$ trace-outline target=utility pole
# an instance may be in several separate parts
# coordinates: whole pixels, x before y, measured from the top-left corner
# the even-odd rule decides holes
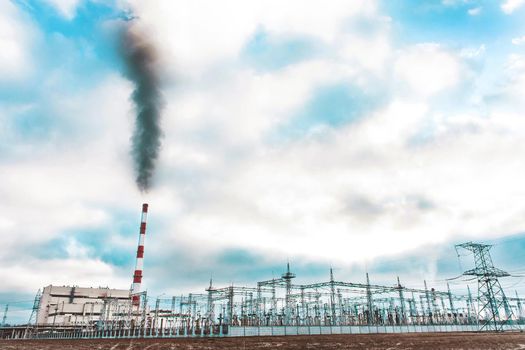
[[[257,291],[256,308],[256,312],[255,310],[257,317],[256,315],[258,321],[257,325],[259,326],[260,325],[259,321],[262,319],[262,315],[260,305],[261,305],[262,297],[261,286],[259,282],[257,285]]]
[[[414,292],[411,292],[411,299],[409,299],[409,307],[411,319],[411,323],[414,323],[414,316],[416,320],[416,324],[418,321],[418,317],[416,301],[415,299]]]
[[[296,275],[290,271],[290,265],[288,261],[287,266],[287,272],[282,275],[281,277],[285,282],[286,291],[285,300],[285,324],[288,325],[290,324],[290,316],[292,300],[291,295],[291,280],[296,277]]]
[[[171,307],[171,328],[173,328],[175,324],[175,313],[176,301],[176,297],[174,296],[172,296]],[[211,317],[210,320],[212,319]],[[171,330],[170,333],[171,335]]]
[[[432,310],[434,322],[439,323],[439,320],[437,300],[435,290],[434,288],[431,288],[430,292],[432,305]]]
[[[304,325],[307,317],[306,312],[305,289],[302,285],[300,290],[301,294],[301,318],[303,321],[303,323]]]
[[[345,307],[343,301],[343,296],[340,289],[338,287],[337,292],[338,303],[339,315],[338,324],[341,325],[344,321],[346,314]]]
[[[2,320],[2,325],[3,327],[6,326],[7,314],[9,306],[9,304],[6,304],[4,311],[3,317]]]
[[[465,271],[463,275],[477,277],[478,283],[478,319],[483,319],[479,330],[486,330],[503,331],[505,325],[510,323],[512,316],[512,310],[506,308],[506,298],[498,278],[511,276],[508,272],[502,270],[494,267],[490,253],[491,245],[469,242],[455,246],[471,251],[474,255],[475,268]],[[500,316],[500,308],[507,309],[505,317]]]
[[[430,324],[433,324],[434,319],[434,315],[432,310],[431,305],[430,297],[427,285],[426,280],[424,280],[425,293],[425,297],[427,306],[427,314],[429,318]]]
[[[271,310],[271,319],[272,325],[274,325],[276,321],[277,309],[276,290],[275,285],[275,280],[273,280],[272,287],[271,291],[272,291],[271,301],[272,305]]]
[[[147,314],[148,302],[147,292],[146,290],[142,292],[141,291],[142,299],[142,307],[141,324],[143,329],[144,329],[145,331],[147,318],[146,319]],[[140,306],[140,295],[139,297],[139,308]]]
[[[447,291],[449,302],[449,304],[451,312],[453,319],[454,324],[457,324],[457,313],[455,309],[451,291],[450,288],[449,283],[447,283]]]
[[[405,300],[403,291],[403,287],[401,286],[399,276],[397,276],[397,286],[399,294],[400,304],[400,314],[401,312],[400,319],[400,323],[402,324],[406,323],[406,319]]]
[[[160,305],[160,298],[159,295],[156,299],[155,308],[154,319],[153,323],[153,327],[155,330],[155,332],[157,332],[158,324],[159,313]]]
[[[207,307],[207,316],[211,324],[213,324],[214,318],[214,312],[213,293],[214,291],[212,278],[210,278],[209,287],[205,290],[208,292]]]
[[[227,306],[228,310],[227,319],[228,317],[226,324],[230,326],[233,325],[234,307],[234,289],[233,284],[228,287],[228,297]]]
[[[427,315],[425,311],[425,304],[424,299],[425,299],[424,295],[420,294],[419,296],[420,300],[421,316],[421,321],[424,325],[425,324],[427,319]]]
[[[444,300],[443,296],[439,296],[439,298],[441,302],[441,322],[444,323],[449,321],[448,316],[447,309],[445,305],[445,298]]]
[[[469,324],[472,324],[472,320],[473,314],[476,315],[476,323],[480,322],[479,321],[479,319],[477,316],[475,308],[474,309],[472,294],[469,285],[467,285],[468,296],[467,301],[467,309]]]
[[[372,324],[374,320],[373,309],[373,302],[371,289],[370,284],[369,275],[367,271],[366,273],[366,291],[367,301],[368,315],[367,320],[368,324]]]
[[[335,325],[336,317],[335,295],[335,286],[334,281],[333,270],[331,266],[330,269],[330,294],[331,314],[331,325]]]

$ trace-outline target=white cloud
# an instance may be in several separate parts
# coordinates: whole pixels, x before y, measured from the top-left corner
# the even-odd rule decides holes
[[[517,45],[521,45],[525,44],[525,36],[521,36],[523,37],[517,37],[512,39],[512,44]]]
[[[472,0],[442,0],[442,4],[445,6],[456,6],[466,4],[468,4],[472,2]]]
[[[462,61],[484,54],[484,46],[455,53],[433,44],[423,44],[406,48],[388,56],[397,63],[394,84],[408,83],[409,93],[398,90],[394,92],[395,99],[383,109],[368,115],[363,121],[339,130],[326,129],[317,136],[282,145],[265,144],[265,134],[288,117],[298,103],[307,99],[314,87],[352,78],[359,81],[360,69],[349,69],[340,61],[315,61],[298,64],[285,70],[261,75],[241,71],[234,74],[228,91],[197,85],[195,93],[175,94],[166,114],[173,122],[167,130],[174,137],[168,141],[171,152],[164,153],[162,165],[171,170],[164,174],[162,191],[181,199],[178,216],[172,223],[178,245],[193,246],[204,254],[228,248],[246,249],[276,258],[286,256],[343,262],[359,261],[453,239],[458,233],[486,237],[513,232],[523,224],[519,208],[504,214],[497,212],[496,205],[502,205],[517,185],[510,185],[500,192],[494,189],[493,183],[506,182],[507,163],[521,144],[502,137],[525,129],[514,124],[512,115],[497,113],[486,121],[477,114],[441,116],[432,111],[438,107],[425,100],[430,96],[461,83],[466,71]],[[188,135],[205,126],[221,127],[225,135],[208,143],[189,141]],[[172,175],[184,170],[191,174],[198,191],[182,192],[171,188]],[[408,146],[430,123],[435,136],[425,145]],[[502,159],[491,172],[484,159],[492,147],[496,145],[495,159]],[[494,198],[487,204],[483,196]],[[236,110],[239,101],[243,101],[241,109]],[[512,178],[518,183],[521,175]]]
[[[476,16],[480,14],[481,14],[482,8],[483,7],[474,7],[476,8],[472,8],[467,11],[470,16]]]
[[[407,85],[412,93],[428,96],[449,88],[457,84],[460,80],[462,69],[461,64],[457,57],[443,49],[438,44],[420,44],[402,51],[400,53],[394,68],[395,73],[400,82]]]
[[[500,87],[496,94],[498,97],[497,102],[500,107],[509,110],[514,111],[515,106],[519,106],[525,109],[525,102],[522,95],[525,88],[525,55],[512,54],[508,57],[502,78],[505,82]]]
[[[511,14],[515,11],[520,8],[525,4],[525,0],[506,0],[502,3],[501,7],[502,11],[507,14]]]
[[[0,268],[0,278],[4,281],[2,289],[17,292],[35,293],[37,289],[51,284],[56,285],[75,285],[100,287],[98,286],[128,289],[131,281],[123,276],[111,265],[99,260],[94,260],[78,257],[58,259],[38,259],[25,257],[24,261],[19,261],[15,263],[7,265],[4,263]]]
[[[306,35],[327,42],[334,42],[344,19],[358,15],[375,13],[375,1],[352,1],[351,3],[341,0],[326,2],[318,0],[310,1],[306,7],[302,1],[297,0],[289,1],[285,4],[278,0],[254,1],[230,0],[221,2],[205,0],[195,1],[181,1],[175,2],[163,0],[154,5],[140,1],[130,1],[144,26],[152,31],[152,36],[166,52],[176,60],[179,74],[201,73],[212,65],[229,58],[236,57],[249,38],[254,34],[256,29],[261,27],[274,34]]]
[[[486,50],[486,48],[484,44],[483,44],[476,48],[465,48],[460,51],[460,56],[463,58],[472,59],[476,58],[485,54]]]
[[[82,0],[46,0],[47,2],[53,6],[60,12],[62,16],[69,20],[73,19],[76,15],[76,11]]]
[[[490,237],[518,231],[525,223],[523,216],[525,207],[512,199],[523,195],[515,192],[525,168],[514,156],[525,152],[520,140],[525,130],[525,125],[512,115],[498,113],[485,120],[474,115],[454,116],[435,121],[436,137],[426,145],[409,147],[407,143],[424,125],[432,114],[424,105],[395,100],[391,105],[358,125],[331,132],[327,138],[302,140],[290,147],[274,149],[263,154],[253,154],[221,176],[224,182],[203,190],[204,200],[173,222],[177,234],[187,244],[193,244],[200,249],[223,249],[232,246],[277,257],[288,256],[343,262],[354,262],[404,251],[429,243],[444,242],[463,234],[473,237]],[[510,201],[516,205],[504,211],[497,210]]]
[[[340,59],[348,64],[357,64],[361,68],[371,71],[376,74],[383,74],[387,66],[386,62],[391,58],[392,52],[391,41],[389,33],[390,31],[390,18],[386,17],[377,16],[373,19],[367,18],[368,21],[374,20],[373,24],[376,29],[371,33],[364,33],[357,31],[346,31],[340,34],[334,46],[340,55]]]
[[[283,70],[261,73],[240,69],[222,71],[218,80],[212,73],[208,81],[199,80],[181,93],[176,91],[168,98],[166,151],[160,164],[164,170],[161,187],[166,196],[180,199],[176,217],[172,220],[173,233],[167,240],[176,240],[181,246],[191,246],[202,254],[234,248],[245,249],[275,258],[289,256],[342,262],[359,261],[453,239],[459,234],[487,237],[515,231],[523,224],[519,214],[521,207],[503,214],[495,206],[503,204],[519,181],[520,176],[513,177],[515,183],[499,193],[492,185],[501,181],[508,182],[504,175],[508,170],[506,165],[519,143],[508,140],[501,134],[518,133],[512,117],[499,111],[486,120],[475,114],[441,116],[433,110],[441,108],[429,99],[434,95],[460,85],[468,72],[464,62],[485,54],[485,46],[464,49],[457,53],[436,44],[419,44],[392,51],[386,30],[380,37],[387,42],[381,60],[395,66],[393,78],[379,70],[372,70],[381,76],[381,84],[394,87],[392,101],[382,109],[369,114],[360,122],[338,130],[325,129],[314,135],[286,144],[268,144],[266,138],[271,130],[287,121],[301,103],[305,103],[318,87],[352,80],[365,90],[372,86],[363,73],[375,65],[358,64],[353,54],[321,58],[296,64]],[[484,159],[490,151],[490,145],[497,145],[495,159],[502,159],[492,172]],[[191,177],[191,190],[180,190],[187,178],[181,177],[179,186],[171,186],[181,172]],[[432,136],[422,145],[412,144],[430,125]],[[364,45],[362,58],[377,51],[373,45]],[[359,38],[358,33],[343,33]],[[229,81],[228,88],[224,88],[223,81]],[[195,139],[200,133],[208,137]]]
[[[2,179],[0,186],[0,233],[5,249],[1,257],[0,278],[7,280],[0,289],[6,291],[34,293],[37,289],[49,284],[95,286],[110,286],[116,288],[128,288],[130,284],[131,268],[122,270],[100,259],[98,252],[84,245],[80,232],[107,232],[102,249],[113,247],[127,251],[133,256],[137,237],[138,213],[143,198],[136,189],[129,151],[130,137],[133,121],[129,97],[131,90],[129,83],[118,77],[110,76],[92,89],[63,94],[56,98],[52,98],[54,93],[47,92],[54,102],[52,108],[55,115],[60,116],[49,134],[41,139],[28,141],[23,135],[12,135],[13,130],[9,127],[2,136],[12,141],[9,146],[2,144],[4,151],[0,164]],[[137,220],[129,225],[134,228],[122,234],[115,208],[120,212],[137,212]],[[0,119],[4,125],[16,120],[18,108],[0,110]],[[60,133],[61,122],[68,124],[67,133]],[[165,210],[174,210],[171,202],[162,205]],[[67,253],[62,256],[55,256],[57,251]],[[158,216],[164,210],[156,207]],[[155,203],[161,205],[162,196]]]
[[[31,54],[31,47],[36,33],[32,26],[25,19],[22,14],[12,2],[3,0],[0,4],[0,81],[10,81],[22,79],[32,71],[34,64]]]

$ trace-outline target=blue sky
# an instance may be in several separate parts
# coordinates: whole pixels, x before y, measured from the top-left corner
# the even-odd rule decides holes
[[[0,234],[6,243],[1,266],[0,306],[12,302],[11,322],[24,322],[36,290],[48,284],[106,285],[127,289],[131,281],[141,202],[149,202],[151,210],[146,246],[144,287],[153,294],[202,291],[211,275],[219,286],[232,283],[248,284],[280,274],[288,260],[303,282],[328,278],[328,267],[334,266],[337,278],[362,281],[367,270],[376,283],[394,283],[397,275],[409,285],[421,286],[423,279],[442,289],[446,278],[457,276],[461,270],[453,245],[468,240],[494,243],[494,263],[519,275],[525,246],[525,198],[523,157],[525,66],[525,1],[517,0],[368,1],[292,2],[264,1],[186,1],[4,0],[0,8],[0,104]],[[144,35],[157,48],[164,98],[162,147],[152,190],[143,194],[135,187],[130,145],[134,122],[131,83],[124,77],[117,47],[118,31],[126,24]],[[503,284],[525,294],[518,276]],[[461,268],[473,262],[462,256]],[[460,292],[464,285],[452,284]]]

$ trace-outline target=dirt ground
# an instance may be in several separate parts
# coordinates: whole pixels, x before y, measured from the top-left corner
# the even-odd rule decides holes
[[[209,349],[277,349],[281,350],[296,349],[424,349],[432,350],[441,349],[525,349],[525,333],[485,333],[481,334],[473,333],[428,333],[426,334],[385,334],[298,336],[276,337],[213,338],[150,339],[122,339],[114,340],[110,339],[88,340],[0,340],[0,349],[21,350],[29,349],[34,350],[85,350],[89,349],[112,350],[147,350],[190,349],[194,350]]]

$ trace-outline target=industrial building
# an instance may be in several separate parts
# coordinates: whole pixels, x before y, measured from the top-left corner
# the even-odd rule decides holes
[[[56,325],[71,326],[92,326],[98,323],[102,319],[104,319],[104,312],[107,312],[107,300],[113,300],[121,310],[128,310],[131,300],[129,290],[104,288],[86,288],[74,286],[54,286],[50,285],[43,288],[38,308],[36,323],[39,326],[52,326]]]

